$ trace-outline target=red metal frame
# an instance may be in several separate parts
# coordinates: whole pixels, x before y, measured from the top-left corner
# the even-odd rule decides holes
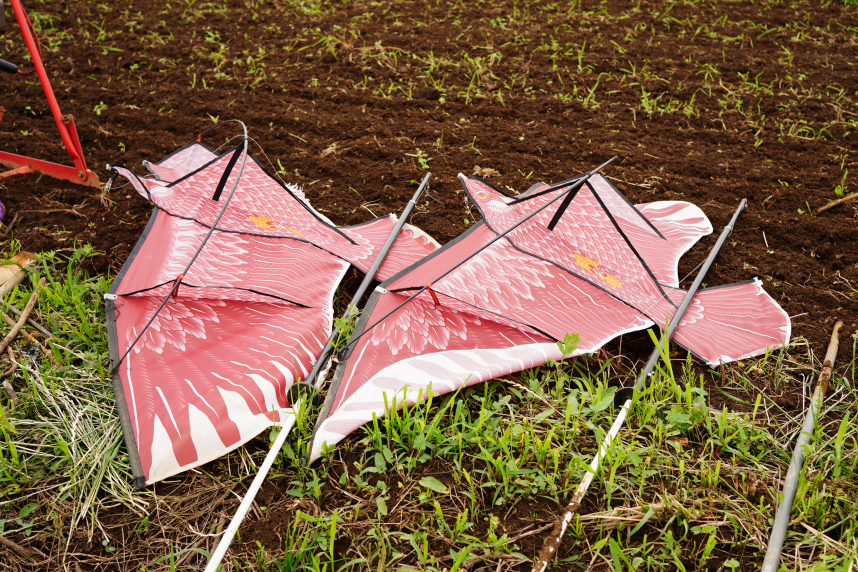
[[[9,177],[32,173],[44,174],[51,177],[101,189],[101,184],[96,173],[88,170],[72,115],[63,115],[53,92],[34,37],[30,30],[29,20],[20,0],[10,0],[15,16],[41,84],[64,145],[72,161],[74,166],[68,166],[6,152],[0,151],[0,164],[9,167],[11,171],[0,173],[0,181]],[[0,122],[6,110],[0,106]]]

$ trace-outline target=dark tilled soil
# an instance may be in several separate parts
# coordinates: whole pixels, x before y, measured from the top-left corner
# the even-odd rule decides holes
[[[313,205],[340,224],[355,224],[404,207],[412,181],[423,174],[417,155],[425,155],[434,178],[428,203],[412,220],[443,243],[462,233],[470,216],[455,174],[471,174],[477,165],[499,171],[492,184],[521,191],[537,180],[556,181],[589,169],[616,153],[620,157],[608,173],[633,202],[680,198],[700,205],[719,230],[743,196],[750,205],[706,283],[721,284],[758,276],[795,319],[794,334],[810,338],[820,353],[835,315],[845,319],[847,331],[858,324],[853,286],[858,285],[855,207],[844,204],[815,217],[807,213],[832,200],[843,169],[855,168],[852,118],[858,81],[843,41],[854,45],[855,37],[833,24],[854,25],[855,13],[834,4],[809,11],[770,10],[750,4],[704,13],[679,5],[656,24],[654,5],[620,20],[625,5],[606,5],[585,19],[543,8],[550,25],[516,25],[509,8],[500,6],[429,10],[418,4],[403,4],[384,11],[351,6],[316,17],[288,18],[286,13],[230,5],[239,18],[163,8],[162,3],[138,2],[129,12],[104,6],[39,5],[54,20],[41,19],[44,39],[70,35],[44,58],[63,112],[75,114],[89,166],[97,171],[110,161],[139,167],[142,159],[157,160],[221,119],[240,118],[286,180],[303,185]],[[115,273],[128,254],[147,219],[150,206],[128,187],[113,190],[105,207],[93,190],[34,175],[8,181],[2,195],[8,219],[21,209],[75,207],[84,217],[69,213],[25,214],[12,233],[29,250],[57,249],[87,241],[103,253],[92,270]],[[66,161],[41,89],[32,76],[4,76],[0,92],[7,113],[2,123],[3,149],[55,161]],[[661,105],[694,103],[690,111],[647,115],[641,89]],[[7,30],[4,57],[22,64],[20,33]],[[682,270],[691,270],[704,258],[718,231],[684,258]],[[426,56],[444,61],[433,78],[447,77],[443,91],[428,87]],[[708,26],[718,38],[700,32],[692,42],[687,28],[676,21]],[[790,41],[791,66],[782,47],[792,33],[809,36],[802,42]],[[574,47],[587,40],[581,74]],[[207,141],[216,147],[228,133],[219,131]],[[468,105],[464,93],[472,79],[477,86]],[[103,22],[108,38],[98,40],[95,25]],[[596,81],[591,104],[581,105]],[[216,68],[218,52],[225,52],[225,63]],[[575,90],[583,96],[563,102]],[[789,23],[807,18],[804,28]]]
[[[456,173],[475,174],[477,166],[498,171],[489,181],[500,188],[523,191],[536,181],[556,182],[619,156],[607,173],[632,201],[687,200],[701,206],[717,231],[692,249],[680,265],[684,273],[697,267],[742,198],[748,198],[749,207],[705,282],[710,286],[759,277],[793,319],[793,335],[807,337],[817,357],[824,352],[832,322],[842,317],[847,333],[858,327],[858,266],[856,205],[845,204],[812,216],[832,199],[846,169],[856,173],[856,12],[842,5],[730,3],[689,6],[672,3],[589,3],[567,11],[557,4],[459,3],[455,6],[412,2],[386,6],[244,3],[174,5],[143,0],[131,3],[29,3],[45,49],[44,60],[62,111],[75,115],[88,165],[106,179],[105,163],[125,163],[142,173],[141,160],[157,161],[220,120],[241,119],[284,180],[302,185],[313,205],[340,225],[356,224],[402,208],[427,166],[434,175],[430,193],[411,220],[443,244],[461,234],[476,215],[466,205]],[[116,274],[146,223],[151,206],[128,186],[115,186],[106,198],[95,190],[36,175],[6,180],[0,190],[8,223],[19,210],[73,208],[77,213],[23,213],[10,235],[29,251],[58,250],[89,242],[102,254],[92,262],[92,272]],[[0,150],[68,163],[36,76],[3,76],[0,82],[0,103],[7,110],[0,126]],[[7,9],[9,24],[0,48],[0,56],[27,68],[20,35]],[[205,142],[216,148],[237,130],[213,133]],[[646,337],[629,340],[625,350],[648,352]],[[847,194],[858,189],[847,176]]]

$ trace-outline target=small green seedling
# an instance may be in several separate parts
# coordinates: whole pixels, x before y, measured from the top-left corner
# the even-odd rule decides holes
[[[846,169],[843,174],[840,184],[836,186],[834,190],[835,194],[839,197],[843,196],[846,192],[847,188],[846,181],[848,174],[848,169]]]

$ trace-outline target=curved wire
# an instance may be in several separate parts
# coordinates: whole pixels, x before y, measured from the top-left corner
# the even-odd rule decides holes
[[[234,194],[244,170],[248,154],[248,135],[246,126],[241,120],[234,119],[225,121],[207,130],[200,135],[197,140],[210,131],[230,123],[237,123],[241,125],[243,132],[244,148],[241,163],[234,183],[221,209],[206,235],[177,280],[175,285],[166,296],[140,332],[111,369],[111,377],[117,373],[121,364],[133,348],[150,326],[171,297],[176,291],[182,277],[186,275],[213,233],[226,210]]]

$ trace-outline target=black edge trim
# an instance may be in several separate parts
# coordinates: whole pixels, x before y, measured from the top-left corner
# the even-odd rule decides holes
[[[687,347],[672,337],[669,342],[674,343],[689,353],[695,358],[704,363],[708,365],[710,363],[706,359],[701,356],[691,349]]]
[[[515,199],[506,206],[512,206],[520,202],[534,198],[553,191],[557,191],[570,185],[586,175],[579,175],[569,180],[569,185],[559,188],[551,188],[531,195],[535,189],[543,185],[547,185],[547,183],[541,182],[534,184],[524,192],[517,195],[513,195],[495,186],[491,183],[477,176],[471,176],[465,178],[468,180],[472,180],[480,182],[484,184],[495,191],[508,198]],[[474,203],[475,202],[466,185],[462,182],[465,191]],[[548,185],[554,187],[557,185]]]
[[[159,175],[159,174],[154,171],[153,171],[151,167],[152,163],[146,160],[145,159],[142,163],[143,165],[155,179],[156,180],[160,182],[164,182]]]
[[[132,478],[132,485],[137,491],[145,488],[145,479],[136,442],[121,379],[118,371],[110,377],[116,403],[117,411],[128,455]],[[112,370],[119,358],[117,336],[115,320],[115,306],[113,300],[106,300],[106,307],[109,357]]]
[[[118,371],[110,378],[116,402],[117,410],[129,459],[129,463],[132,475],[132,483],[135,489],[139,490],[144,488],[146,479],[144,474],[125,396],[121,378]],[[118,339],[116,327],[116,308],[113,300],[106,300],[106,314],[110,370],[113,371],[119,359]],[[138,254],[154,225],[160,210],[156,205],[145,228],[130,254],[110,288],[109,293],[114,295],[122,280]]]
[[[523,193],[518,196],[522,197],[526,197],[530,195],[534,190],[544,185],[548,185],[544,181],[540,181],[540,182],[535,183]]]
[[[121,282],[143,245],[145,241],[155,224],[158,213],[163,211],[156,205],[153,209],[148,222],[141,235],[113,282],[109,291],[110,294],[115,294],[118,289]]]

